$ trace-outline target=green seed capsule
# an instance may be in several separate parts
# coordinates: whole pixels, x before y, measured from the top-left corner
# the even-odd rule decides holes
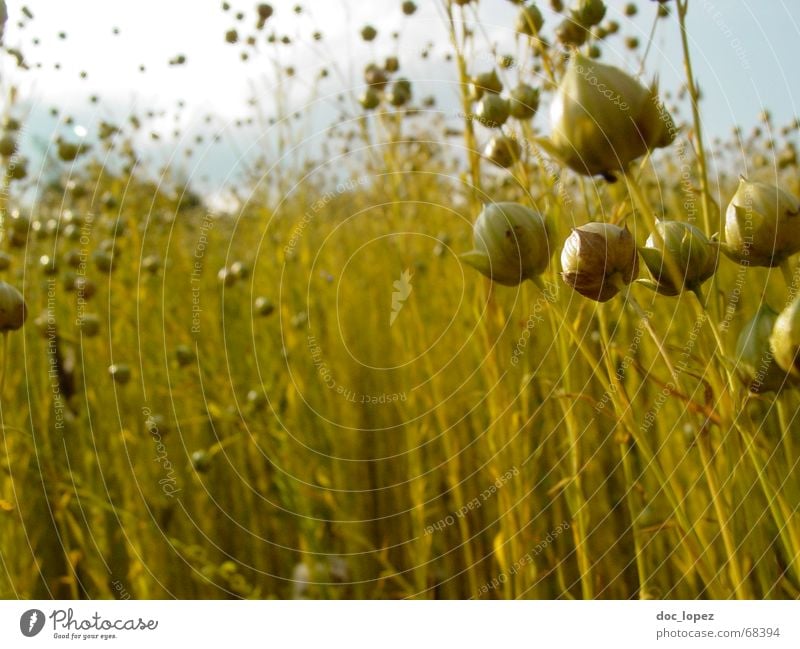
[[[719,245],[709,240],[704,233],[691,224],[677,221],[661,221],[656,224],[659,236],[650,235],[640,253],[655,282],[653,288],[663,295],[674,296],[685,290],[696,290],[716,272]]]
[[[205,473],[209,471],[211,467],[211,456],[204,450],[197,450],[191,454],[191,463],[194,469],[199,473]]]
[[[394,56],[390,56],[385,59],[384,64],[384,69],[389,73],[393,73],[399,71],[399,62],[398,58]]]
[[[78,328],[82,335],[89,337],[95,337],[100,331],[101,325],[99,317],[94,314],[84,314],[78,318]]]
[[[126,364],[112,364],[108,369],[110,375],[115,382],[121,385],[127,384],[131,378],[131,370]]]
[[[629,284],[635,280],[638,274],[638,256],[635,241],[628,229],[612,224],[593,222],[574,229],[565,242],[561,254],[562,276],[565,283],[583,296],[601,302],[608,301],[618,293],[623,285]]]
[[[247,400],[253,410],[261,410],[267,403],[267,398],[262,388],[257,390],[250,390],[247,394]]]
[[[517,32],[529,36],[537,36],[543,27],[544,19],[536,4],[532,2],[521,9],[516,19],[515,28]]]
[[[233,574],[228,581],[228,586],[233,593],[242,597],[246,597],[252,590],[250,586],[243,575],[239,574]]]
[[[2,125],[2,128],[8,131],[18,131],[21,127],[21,122],[17,119],[13,117],[7,115],[3,117],[1,125]]]
[[[230,270],[235,276],[237,280],[241,280],[245,279],[249,277],[250,271],[249,266],[243,262],[237,261],[231,265]]]
[[[147,272],[151,274],[156,274],[160,270],[161,266],[161,258],[157,255],[148,255],[142,259],[142,269]]]
[[[4,332],[3,333],[21,328],[27,317],[27,308],[22,294],[13,286],[3,281],[0,281],[0,332]]]
[[[504,69],[510,69],[514,67],[515,63],[514,57],[509,54],[505,54],[497,56],[497,62],[500,67]]]
[[[73,268],[78,268],[81,263],[81,253],[75,249],[67,251],[64,255],[63,260],[66,265]]]
[[[741,177],[739,185],[726,211],[725,230],[726,241],[722,251],[740,264],[770,267],[778,265],[790,256],[800,251],[800,201],[788,192],[776,185],[749,181]]]
[[[543,217],[532,209],[518,203],[503,202],[487,204],[478,217],[473,228],[474,250],[459,256],[463,261],[497,283],[509,286],[515,286],[527,279],[534,279],[544,272],[549,264],[550,252],[548,231]]]
[[[496,94],[491,93],[484,96],[479,103],[476,111],[476,115],[479,121],[485,126],[489,128],[500,128],[507,120],[509,116],[509,101]]]
[[[68,142],[61,140],[57,144],[57,154],[60,160],[67,162],[73,161],[81,154],[87,150],[87,145]]]
[[[410,82],[406,79],[401,78],[394,82],[386,97],[390,104],[395,107],[400,107],[405,105],[411,100],[412,94]]]
[[[509,102],[509,112],[511,116],[519,120],[527,120],[533,118],[538,110],[540,98],[539,90],[523,83],[521,83],[511,91]]]
[[[96,285],[91,279],[84,276],[77,276],[72,283],[72,287],[79,297],[87,301],[91,299],[96,294]]]
[[[571,15],[563,19],[556,29],[556,36],[560,42],[567,46],[579,47],[585,43],[589,36],[589,32],[572,13]]]
[[[773,331],[778,315],[769,305],[763,304],[750,321],[745,324],[737,340],[736,353],[736,368],[741,379],[752,393],[759,393],[779,390],[787,384],[787,373],[776,363],[770,348],[770,337]]]
[[[74,288],[75,282],[78,276],[72,269],[68,269],[62,276],[62,284],[65,290],[69,292],[74,292]]]
[[[273,14],[273,9],[271,5],[265,3],[261,3],[256,6],[259,19],[265,21],[269,19]]]
[[[0,157],[10,157],[17,151],[17,144],[16,137],[10,133],[3,133],[0,137]]]
[[[170,432],[170,428],[169,423],[166,417],[160,414],[151,414],[146,418],[145,425],[148,433],[155,436],[163,436]]]
[[[364,41],[369,42],[373,41],[377,35],[377,30],[373,27],[368,25],[361,29],[361,36]]]
[[[470,93],[472,97],[475,101],[480,100],[484,93],[494,93],[498,94],[502,92],[503,86],[497,74],[496,69],[491,71],[478,74],[472,78]]]
[[[776,320],[770,338],[770,346],[775,360],[779,367],[788,373],[795,379],[800,379],[800,330],[800,296],[797,296],[780,314]]]
[[[605,16],[606,10],[605,3],[601,0],[581,0],[574,14],[575,18],[581,25],[587,29],[599,24]]]
[[[94,262],[99,271],[105,273],[110,273],[113,269],[113,255],[105,250],[96,250],[92,256]]]
[[[364,74],[364,78],[367,85],[379,89],[383,88],[388,82],[388,78],[385,71],[380,67],[373,63],[366,66]]]
[[[50,276],[54,275],[58,272],[58,268],[56,260],[47,255],[42,255],[39,259],[39,265],[46,276]]]
[[[31,228],[31,220],[26,216],[15,211],[6,222],[8,236],[10,244],[14,247],[23,247],[26,245]]]
[[[380,98],[377,92],[371,88],[367,88],[359,97],[359,102],[365,110],[372,110],[378,107],[380,103]]]
[[[175,357],[177,362],[180,367],[184,367],[194,362],[195,358],[194,352],[188,345],[178,345],[175,349]]]
[[[632,77],[617,68],[590,60],[576,52],[573,56],[559,86],[551,108],[552,133],[550,142],[543,143],[568,166],[579,173],[613,178],[613,172],[624,170],[628,164],[651,149],[666,146],[674,140],[675,130],[671,118],[659,101],[655,87],[647,89]]]
[[[63,228],[63,234],[66,239],[70,241],[79,241],[81,237],[81,232],[79,227],[74,224],[69,224]]]
[[[218,271],[217,276],[218,279],[221,284],[226,287],[230,287],[234,285],[238,279],[236,274],[232,270],[228,268],[223,268]]]
[[[10,163],[6,169],[7,177],[11,180],[24,180],[27,176],[27,159],[23,158],[17,158]]]
[[[263,317],[266,317],[270,315],[274,312],[274,305],[271,300],[265,297],[261,296],[255,299],[254,304],[254,309],[257,314]]]
[[[503,168],[507,168],[520,158],[521,148],[516,139],[502,135],[491,137],[491,139],[484,150],[484,154],[490,161]]]

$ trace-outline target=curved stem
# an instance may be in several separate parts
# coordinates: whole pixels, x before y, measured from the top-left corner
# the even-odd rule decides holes
[[[795,463],[792,439],[792,435],[789,424],[789,419],[787,411],[787,405],[784,400],[790,395],[784,394],[780,394],[776,399],[778,419],[781,439],[788,466],[793,467]]]
[[[791,297],[793,293],[794,281],[793,274],[790,263],[788,257],[781,262],[779,266],[788,292]]]
[[[5,380],[7,372],[8,354],[8,331],[3,332],[2,349],[2,364],[0,367],[0,400],[3,399]]]
[[[706,317],[706,321],[714,339],[716,347],[714,354],[721,369],[722,377],[727,384],[730,396],[736,394],[735,381],[726,363],[726,351],[717,327],[707,307],[707,303],[701,287],[697,285],[692,291],[696,298],[702,312]]]

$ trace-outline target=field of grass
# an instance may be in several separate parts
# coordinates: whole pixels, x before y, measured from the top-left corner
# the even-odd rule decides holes
[[[464,34],[472,3],[443,1],[442,12],[451,29],[453,75],[460,75],[463,115],[459,129],[447,134],[440,114],[415,95],[398,98],[391,80],[374,111],[352,107],[347,118],[326,131],[326,152],[289,165],[294,127],[285,125],[284,158],[274,159],[240,187],[241,207],[224,215],[167,172],[158,183],[138,164],[133,125],[121,124],[85,152],[52,150],[46,168],[21,174],[18,153],[2,157],[2,279],[22,291],[28,316],[23,327],[6,333],[0,412],[0,598],[794,598],[800,596],[799,396],[791,373],[779,370],[781,389],[753,393],[738,340],[762,304],[781,313],[797,291],[796,258],[772,268],[737,264],[709,243],[719,267],[702,286],[667,297],[636,281],[602,304],[576,293],[562,278],[561,248],[574,227],[593,221],[627,225],[638,246],[644,246],[657,218],[691,222],[708,236],[724,232],[725,214],[741,175],[800,194],[795,148],[797,126],[763,122],[754,133],[736,133],[729,142],[704,141],[690,100],[667,101],[676,125],[674,143],[639,155],[610,181],[570,170],[548,148],[549,123],[510,119],[502,130],[522,146],[506,169],[493,164],[482,152],[497,130],[474,118],[473,75],[488,68],[469,59],[480,31]],[[514,201],[545,215],[550,262],[538,279],[504,287],[479,274],[458,256],[473,248],[473,225],[485,204]],[[544,112],[567,70],[566,47],[546,24],[548,44],[520,35],[517,65],[496,68],[506,90],[523,80],[539,87]],[[14,118],[24,127],[24,101],[6,89],[4,136],[15,137]],[[614,35],[595,34],[580,49],[588,53]],[[663,3],[673,21],[687,8],[684,1]],[[281,105],[261,109],[282,121]],[[637,277],[654,279],[641,259]]]

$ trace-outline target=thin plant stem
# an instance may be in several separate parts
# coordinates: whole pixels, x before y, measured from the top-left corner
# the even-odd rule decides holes
[[[640,599],[646,598],[648,591],[648,577],[641,534],[637,522],[638,509],[634,500],[634,493],[635,481],[632,463],[632,456],[635,447],[628,442],[628,434],[618,444],[625,481],[625,497],[630,516],[631,526],[631,534],[633,539],[636,565],[639,582],[639,595]],[[609,378],[616,383],[617,390],[625,399],[624,407],[629,411],[630,403],[621,380],[615,371],[611,364],[610,354],[606,351],[603,355],[606,361],[606,368]],[[598,312],[598,319],[604,350],[611,350],[611,344],[605,311],[602,307]]]
[[[587,522],[588,510],[581,478],[582,466],[579,426],[571,403],[563,403],[564,418],[566,423],[569,447],[570,473],[569,493],[568,503],[574,519],[573,533],[583,600],[593,600],[593,591],[592,574],[587,541]],[[558,335],[559,329],[554,309],[547,309],[552,330],[557,342],[556,347],[563,373],[561,379],[563,388],[567,393],[571,393],[571,383],[568,345],[564,335]],[[582,352],[586,353],[583,342],[571,329],[568,320],[563,312],[558,314],[571,335]]]
[[[702,125],[699,110],[699,93],[695,81],[689,48],[687,31],[685,21],[688,10],[688,0],[677,0],[677,13],[679,22],[685,71],[687,79],[687,89],[689,93],[693,120],[693,127],[698,169],[700,179],[704,224],[707,234],[719,230],[719,223],[711,224],[711,212],[708,199],[709,192],[708,173],[702,134]]]
[[[453,14],[452,3],[447,0],[443,0],[444,8],[447,18],[449,38],[454,49],[459,78],[461,107],[464,117],[464,139],[469,163],[472,188],[470,194],[472,207],[476,210],[480,207],[480,155],[478,151],[473,122],[470,118],[471,110],[471,100],[469,94],[469,78],[464,50],[464,43],[459,41],[455,18]]]
[[[736,549],[730,530],[730,518],[726,513],[727,507],[723,507],[723,499],[718,484],[715,468],[712,462],[710,440],[707,433],[702,431],[697,445],[699,449],[701,459],[713,506],[717,517],[721,535],[727,556],[727,563],[734,591],[738,599],[744,599],[748,597],[742,571],[739,565]]]
[[[2,364],[0,367],[0,400],[2,400],[4,395],[4,389],[7,371],[8,361],[8,331],[3,332],[2,347]]]
[[[785,399],[789,398],[788,394],[784,393],[776,396],[776,406],[780,431],[781,439],[788,465],[791,469],[795,463],[791,431],[789,425],[789,419],[787,411],[787,406]]]
[[[643,323],[645,328],[656,346],[669,371],[678,388],[678,374],[666,350],[663,342],[657,334],[652,326],[649,315],[641,306],[631,292],[627,291],[625,295],[625,300],[630,306]]]
[[[794,280],[793,274],[790,263],[788,257],[780,263],[779,267],[781,271],[787,290],[790,296],[793,294]]]

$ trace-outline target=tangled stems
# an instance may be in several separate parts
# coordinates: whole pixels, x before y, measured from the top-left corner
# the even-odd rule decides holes
[[[730,530],[731,524],[731,517],[723,506],[724,502],[720,488],[716,469],[712,461],[714,455],[708,430],[709,422],[705,419],[701,424],[701,432],[698,439],[698,447],[706,481],[714,510],[717,517],[721,535],[727,556],[727,563],[736,598],[742,599],[748,597],[742,570],[739,564],[735,544]],[[717,348],[712,356],[722,368],[730,396],[734,393],[733,380],[722,358],[724,347],[718,331],[711,319],[705,306],[705,301],[701,290],[698,286],[693,292],[702,311],[704,318],[708,323],[714,337]],[[680,387],[679,376],[672,367],[671,371],[676,387]],[[717,392],[721,401],[725,396],[725,388]],[[720,416],[720,423],[730,417]],[[663,353],[664,358],[668,360],[668,355]]]
[[[736,547],[730,532],[730,517],[723,508],[723,501],[715,468],[712,463],[713,454],[709,436],[706,430],[709,424],[708,419],[704,418],[698,441],[698,446],[706,480],[713,506],[719,522],[720,532],[728,558],[728,564],[735,594],[739,598],[748,598],[742,575],[742,571],[737,560]],[[680,381],[679,376],[651,327],[647,326],[649,322],[646,315],[642,312],[640,316],[644,321],[669,369],[676,387],[680,388]],[[632,296],[628,298],[631,304],[637,312],[641,312],[641,308]],[[716,331],[712,324],[712,330]]]
[[[656,479],[671,505],[681,533],[681,541],[686,547],[691,562],[702,579],[708,584],[713,580],[713,575],[701,559],[704,549],[710,545],[701,529],[691,523],[683,507],[684,499],[673,473],[667,475],[658,461],[655,452],[633,418],[633,412],[627,399],[623,399],[624,387],[620,384],[619,390],[615,384],[616,376],[609,364],[604,373],[599,367],[600,362],[593,352],[587,348],[584,337],[579,334],[558,301],[547,301],[550,306],[547,310],[554,337],[558,339],[562,356],[568,360],[566,341],[558,333],[562,324],[573,343],[592,369],[592,373],[611,400],[618,417],[618,423],[626,432],[620,434],[619,438],[624,446],[632,438],[645,463],[651,468]],[[586,530],[582,525],[584,521],[573,511],[575,518],[576,552],[581,570],[581,579],[584,596],[591,593],[590,571],[591,565],[581,552],[586,550],[585,540]],[[646,596],[647,575],[644,563],[637,558],[637,569],[640,581],[640,594]],[[627,482],[628,502],[632,518],[636,509],[633,500],[634,483],[632,469]],[[580,482],[572,483],[572,497],[578,499],[583,497]],[[580,458],[577,445],[571,443],[572,458],[580,470]],[[623,458],[630,462],[630,449],[622,447]],[[570,424],[571,411],[565,405],[565,420]],[[571,508],[585,505],[585,498],[583,505],[575,502],[570,503]],[[537,287],[544,288],[538,280]]]
[[[583,599],[593,599],[593,583],[588,549],[587,528],[588,509],[581,478],[582,469],[581,442],[575,415],[571,404],[567,404],[561,401],[569,439],[570,481],[567,490],[567,500],[574,520],[573,531]],[[560,364],[564,369],[562,376],[562,386],[566,393],[571,393],[571,381],[569,369],[569,353],[567,342],[563,336],[559,336],[559,321],[566,326],[574,341],[593,369],[597,368],[593,356],[585,347],[582,338],[572,330],[563,312],[556,314],[552,308],[548,308],[549,319],[554,338],[557,343],[557,349]],[[538,277],[535,282],[541,291],[545,289]],[[555,301],[548,301],[552,305],[556,305]]]
[[[747,594],[742,571],[737,558],[736,549],[730,530],[730,517],[723,506],[723,501],[715,468],[712,462],[713,452],[707,431],[708,421],[701,422],[702,432],[698,441],[698,446],[706,480],[712,502],[720,527],[720,531],[727,556],[727,562],[734,591],[738,598],[746,598]],[[721,403],[724,398],[727,402],[734,391],[733,379],[724,361],[724,346],[716,326],[706,308],[706,303],[700,287],[696,287],[693,291],[697,299],[697,303],[702,311],[703,319],[708,323],[715,341],[716,348],[711,358],[722,368],[724,386],[716,392]],[[680,388],[681,383],[679,377],[664,348],[659,342],[652,329],[647,327],[669,369],[676,387]],[[641,311],[635,300],[631,298],[630,302],[636,311]],[[719,420],[724,421],[730,418],[722,415]],[[725,408],[725,414],[729,413],[730,408]]]
[[[611,365],[607,365],[608,376],[596,370],[595,375],[600,381],[603,388],[610,397],[620,423],[628,431],[619,437],[621,443],[627,445],[628,439],[632,439],[645,464],[653,471],[656,480],[672,507],[681,535],[681,542],[686,544],[686,549],[690,556],[690,560],[703,580],[709,584],[713,575],[701,559],[705,548],[710,546],[701,529],[689,520],[683,505],[682,487],[677,483],[673,472],[667,474],[658,461],[656,452],[633,417],[633,410],[622,385]],[[574,342],[587,358],[593,358],[576,331],[568,327],[567,330],[573,338]],[[639,568],[643,596],[648,596],[644,588],[647,582],[646,573],[643,565]],[[634,482],[629,480],[628,488],[631,492],[629,503],[632,515],[636,510],[632,497]],[[628,454],[629,449],[621,449],[621,453]]]
[[[630,516],[637,572],[639,580],[639,599],[645,599],[649,598],[648,578],[640,529],[637,523],[637,517],[640,510],[636,505],[634,498],[635,479],[632,458],[635,449],[629,442],[629,435],[619,436],[619,449],[625,481],[625,496]],[[612,367],[610,353],[603,354],[609,379],[615,382],[620,395],[625,397],[624,411],[630,411],[630,405],[621,380]],[[606,350],[611,349],[605,310],[601,308],[598,313],[598,318],[603,346]]]

